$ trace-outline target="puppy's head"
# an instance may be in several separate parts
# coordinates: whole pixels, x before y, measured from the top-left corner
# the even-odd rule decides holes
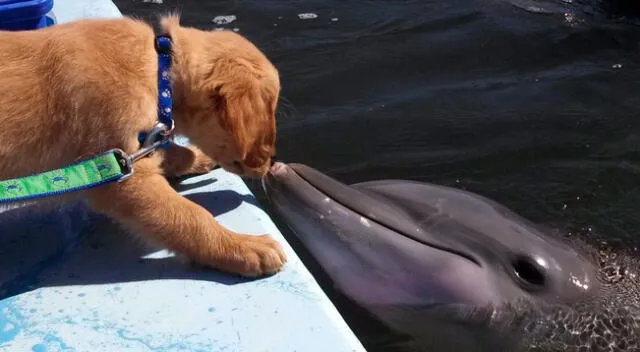
[[[163,20],[176,43],[174,73],[176,130],[190,138],[199,148],[214,159],[226,170],[247,177],[262,177],[267,171],[275,152],[276,130],[276,110],[280,92],[280,83],[278,71],[262,52],[249,41],[236,33],[225,31],[206,32],[191,28],[178,27],[176,17]]]
[[[197,139],[202,141],[203,150],[217,160],[223,168],[240,175],[252,177],[261,177],[266,173],[270,165],[271,159],[275,153],[276,123],[275,117],[280,88],[277,71],[268,64],[257,70],[241,65],[234,64],[227,69],[222,68],[218,74],[214,74],[204,90],[209,92],[212,103],[212,119],[206,128],[210,131],[221,131]],[[202,134],[207,134],[207,130],[202,129]]]

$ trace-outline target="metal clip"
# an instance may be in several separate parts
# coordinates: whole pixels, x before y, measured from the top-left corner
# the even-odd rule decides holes
[[[162,123],[158,122],[151,130],[139,150],[129,156],[127,156],[125,152],[120,149],[113,149],[109,152],[113,152],[118,157],[118,161],[122,168],[123,173],[123,177],[117,181],[120,182],[130,177],[134,174],[133,164],[138,160],[144,157],[151,155],[155,150],[159,148],[165,143],[169,142],[172,138],[173,126],[169,127]]]
[[[116,156],[119,166],[120,165],[123,175],[117,182],[120,182],[128,178],[134,174],[133,161],[123,150],[116,148],[117,149],[112,149],[107,152],[112,153]]]
[[[141,158],[142,158],[152,154],[155,150],[159,148],[165,143],[171,140],[172,136],[172,132],[173,128],[166,125],[162,123],[158,122],[151,130],[145,139],[142,145],[141,149],[134,153],[130,157],[133,163]]]
[[[166,141],[170,139],[173,131],[173,126],[167,126],[165,123],[157,122],[155,126],[154,126],[146,137],[143,143],[143,148],[150,146],[159,140]]]

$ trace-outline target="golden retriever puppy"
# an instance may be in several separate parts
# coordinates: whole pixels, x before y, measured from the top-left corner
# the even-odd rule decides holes
[[[161,21],[161,27],[173,40],[172,70],[173,106],[176,133],[187,136],[196,147],[183,148],[174,144],[136,162],[134,174],[129,179],[100,186],[80,193],[93,209],[108,216],[132,231],[202,265],[245,276],[265,275],[279,271],[287,259],[281,246],[268,235],[246,235],[233,232],[221,226],[207,210],[176,193],[165,177],[209,172],[216,163],[236,174],[257,178],[263,176],[269,168],[274,149],[276,131],[275,114],[280,91],[279,74],[264,54],[245,38],[230,31],[206,31],[180,26],[178,16],[166,16]],[[158,64],[153,28],[144,22],[128,18],[83,20],[34,31],[12,32],[0,31],[0,181],[55,169],[114,148],[120,148],[130,155],[139,149],[138,133],[151,130],[157,120],[158,100]]]

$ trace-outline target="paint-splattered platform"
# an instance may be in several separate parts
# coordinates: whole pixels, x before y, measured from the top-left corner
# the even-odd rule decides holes
[[[246,281],[207,270],[189,269],[161,251],[144,251],[108,220],[90,213],[82,206],[43,213],[29,207],[0,211],[0,351],[89,351],[93,352],[156,351],[272,351],[331,352],[364,351],[363,347],[252,195],[241,179],[222,170],[216,170],[209,174],[192,178],[176,186],[182,194],[210,210],[222,224],[236,231],[256,234],[269,233],[281,241],[289,257],[285,270],[270,278]],[[56,0],[54,11],[59,23],[83,17],[112,17],[121,15],[110,0]]]

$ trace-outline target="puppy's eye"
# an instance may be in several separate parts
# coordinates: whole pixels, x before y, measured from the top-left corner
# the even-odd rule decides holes
[[[241,167],[241,163],[240,162],[236,160],[237,161],[233,161],[233,165],[240,168]]]

